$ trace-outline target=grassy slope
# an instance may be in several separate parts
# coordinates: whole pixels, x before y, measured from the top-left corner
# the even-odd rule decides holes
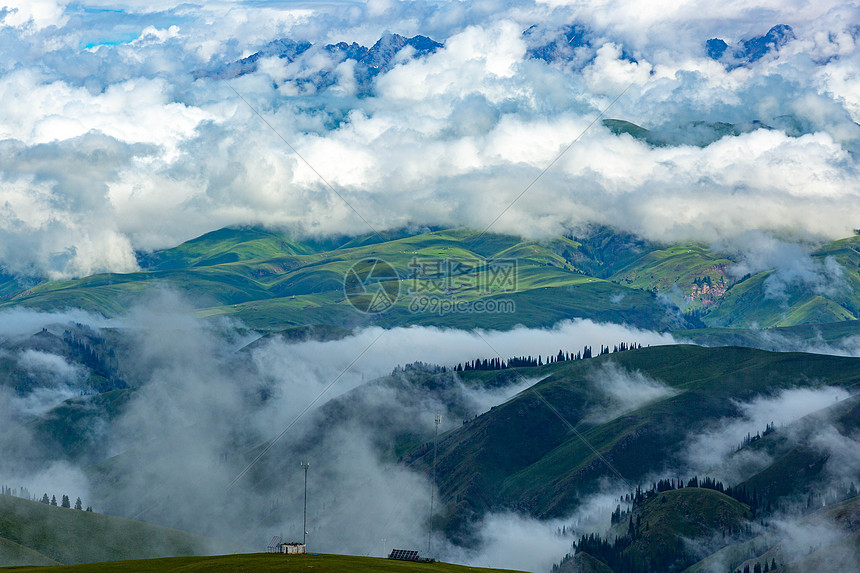
[[[757,561],[763,565],[765,561],[770,562],[775,558],[781,573],[803,573],[809,571],[853,571],[860,556],[860,497],[856,497],[838,504],[826,507],[798,519],[795,527],[802,528],[814,525],[819,527],[826,523],[830,532],[835,535],[830,539],[831,543],[804,555],[803,550],[814,546],[811,540],[808,546],[796,546],[797,540],[786,541],[771,531],[746,542],[730,545],[712,554],[686,569],[684,573],[722,573],[732,567],[732,571],[743,569],[744,565],[749,565],[751,571]],[[800,552],[793,563],[786,564],[786,560]],[[785,543],[792,543],[786,552]],[[846,565],[854,565],[853,569]]]
[[[58,562],[34,550],[4,538],[0,536],[0,566],[46,565],[44,566],[58,565]]]
[[[584,552],[580,552],[566,562],[559,568],[558,573],[612,573],[612,570],[603,562]]]
[[[69,459],[82,464],[92,463],[99,460],[104,453],[109,437],[93,430],[105,420],[110,421],[121,414],[123,407],[134,396],[134,390],[125,389],[106,392],[91,396],[73,398],[65,401],[41,416],[29,418],[22,426],[12,426],[6,431],[0,434],[0,448],[6,456],[13,457],[22,462],[28,461],[32,456],[34,461],[40,460],[49,455],[56,460]]]
[[[63,564],[182,555],[198,555],[241,550],[239,547],[182,531],[117,517],[58,507],[8,496],[0,496],[0,537],[5,540],[3,555],[9,556],[11,565],[13,556],[9,551],[9,542],[23,546],[33,552],[22,551],[21,555],[33,563],[44,563],[43,557]]]
[[[685,488],[659,494],[648,501],[635,511],[634,518],[641,517],[640,536],[625,552],[640,562],[652,562],[659,552],[668,550],[681,553],[686,540],[706,539],[715,534],[728,533],[751,518],[752,514],[747,506],[717,491],[697,488]],[[621,523],[618,533],[623,534],[627,524]]]
[[[822,411],[814,413],[794,423],[785,431],[781,430],[770,434],[750,445],[750,451],[763,454],[774,460],[769,466],[740,484],[751,490],[755,490],[768,502],[775,503],[782,497],[793,493],[803,495],[813,486],[824,481],[822,474],[829,457],[825,451],[815,445],[815,438],[821,428],[831,424],[844,436],[856,435],[860,429],[860,395],[856,395]]]
[[[761,272],[735,285],[729,290],[723,303],[703,319],[708,326],[748,327],[753,325],[764,328],[854,320],[860,317],[860,235],[825,244],[812,254],[813,261],[822,268],[833,267],[835,262],[842,269],[831,273],[819,283],[802,285],[796,282],[781,288],[771,288],[778,284],[777,278],[772,271]]]
[[[604,357],[632,370],[636,369],[681,391],[678,395],[650,405],[605,423],[596,425],[580,422],[577,427],[623,475],[636,478],[648,467],[653,467],[662,459],[676,451],[687,432],[701,425],[703,421],[734,413],[730,399],[747,400],[757,393],[784,386],[788,380],[802,381],[804,376],[817,376],[843,385],[856,384],[860,379],[860,359],[831,361],[830,357],[789,354],[768,354],[736,348],[706,350],[692,347],[664,347],[623,353],[613,357]],[[565,487],[561,495],[553,494],[558,485],[576,483],[606,471],[578,438],[570,437],[551,450],[536,463],[507,478],[504,485],[505,491],[518,492],[540,482],[548,485],[534,500],[548,512],[572,502],[570,487]],[[582,382],[559,377],[551,377],[541,385],[541,393],[555,405],[569,403],[576,398],[569,394],[571,383],[582,388]],[[571,410],[568,420],[577,420],[581,417]]]
[[[602,124],[610,130],[613,134],[617,135],[628,134],[635,139],[643,141],[649,142],[650,131],[649,130],[631,122],[619,119],[603,119]]]
[[[63,329],[73,333],[77,338],[78,343],[73,343],[63,334],[55,334],[45,329],[29,336],[22,336],[0,340],[0,384],[21,393],[26,393],[36,388],[53,384],[50,379],[21,365],[19,356],[23,353],[32,352],[52,354],[61,357],[70,363],[76,363],[84,367],[88,374],[85,384],[94,391],[103,392],[128,386],[117,371],[116,364],[110,357],[110,341],[98,336],[87,336],[80,330],[71,325],[63,325]],[[94,354],[100,358],[93,360]]]
[[[793,384],[811,386],[828,384],[846,387],[860,383],[860,359],[789,353],[771,353],[745,348],[705,348],[686,346],[648,348],[569,363],[556,364],[536,369],[523,369],[524,376],[546,376],[535,388],[569,421],[627,478],[633,482],[659,467],[663,459],[677,451],[689,432],[704,426],[708,421],[738,413],[733,401],[748,401],[757,395]],[[454,521],[486,508],[515,507],[539,516],[558,516],[569,510],[598,478],[611,476],[602,462],[532,393],[528,391],[440,438],[438,470],[440,492],[456,516]],[[589,378],[599,365],[612,361],[628,370],[637,370],[674,388],[678,394],[600,423],[583,417],[592,405],[602,403],[602,395]],[[420,466],[428,464],[427,449],[418,449],[411,460]]]
[[[733,264],[729,259],[710,252],[705,245],[686,244],[673,246],[649,252],[614,272],[611,277],[612,281],[638,288],[656,288],[662,292],[671,292],[676,285],[684,294],[688,294],[696,278],[709,277],[715,285],[719,283],[721,278],[728,282],[722,271]]]
[[[664,570],[672,560],[679,558],[683,559],[689,542],[707,544],[714,539],[737,530],[753,516],[749,507],[720,492],[701,488],[685,488],[657,494],[644,502],[632,513],[632,521],[641,524],[634,540],[620,554],[627,563],[636,563],[643,570]],[[601,561],[587,554],[578,554],[561,566],[559,573],[585,573],[609,571],[609,567]],[[625,516],[607,532],[606,538],[611,539],[627,536],[630,516]],[[677,562],[669,570],[677,570]]]
[[[376,322],[382,325],[411,324],[479,325],[490,328],[509,328],[519,323],[541,327],[565,318],[581,317],[628,323],[650,328],[678,327],[667,322],[663,307],[647,289],[657,289],[678,304],[701,308],[704,296],[690,297],[696,279],[708,277],[714,285],[730,282],[723,274],[733,261],[698,244],[658,245],[602,229],[585,239],[558,238],[544,241],[523,241],[513,236],[479,235],[464,229],[442,230],[408,237],[404,232],[386,233],[384,242],[373,236],[334,240],[323,243],[300,243],[283,234],[257,229],[221,229],[175,247],[142,257],[143,271],[126,274],[102,274],[69,281],[47,282],[16,293],[9,278],[2,306],[20,305],[46,310],[76,307],[111,314],[120,313],[155,285],[167,285],[187,295],[203,316],[233,315],[255,328],[278,330],[292,325],[331,324],[347,328]],[[342,286],[344,274],[355,261],[377,256],[391,263],[402,277],[408,277],[411,258],[512,258],[519,262],[517,292],[503,294],[515,300],[517,311],[513,314],[472,314],[468,317],[409,312],[406,297],[393,309],[376,318],[356,313],[345,301]],[[823,266],[830,259],[841,265],[842,275],[837,284],[792,285],[781,299],[770,295],[769,270],[734,285],[724,298],[706,306],[707,313],[702,319],[710,326],[765,327],[852,320],[860,316],[860,236],[823,245],[812,257]],[[455,295],[463,301],[503,295],[466,290]],[[402,279],[401,286],[405,291],[410,282]]]
[[[45,283],[15,297],[5,305],[17,304],[49,311],[71,306],[114,314],[128,307],[136,297],[156,285],[167,284],[183,293],[199,307],[202,316],[232,315],[259,329],[282,329],[290,325],[325,324],[348,327],[375,322],[385,325],[412,323],[424,324],[477,323],[490,328],[509,328],[521,323],[545,327],[563,318],[584,317],[627,322],[651,328],[663,327],[665,312],[652,294],[583,274],[570,261],[579,244],[566,238],[545,242],[523,242],[513,237],[489,235],[475,238],[465,230],[450,230],[400,238],[382,243],[346,245],[324,252],[271,237],[258,238],[260,231],[235,231],[214,233],[173,249],[152,255],[150,270],[121,275],[115,274],[96,275],[71,281]],[[409,297],[401,296],[396,306],[376,319],[356,312],[344,299],[343,278],[353,262],[376,256],[393,265],[401,277],[408,277],[413,258],[459,259],[516,258],[518,267],[516,291],[483,292],[468,288],[456,293],[456,298],[466,301],[490,298],[513,298],[518,307],[516,314],[496,313],[472,314],[468,317],[409,312]],[[410,280],[401,280],[402,292],[413,285]]]
[[[127,571],[137,573],[156,573],[171,571],[187,573],[200,572],[232,572],[236,571],[286,573],[311,570],[317,573],[370,573],[379,572],[404,573],[505,573],[511,570],[477,568],[443,563],[421,564],[377,558],[336,555],[318,555],[288,556],[273,554],[243,554],[208,557],[180,557],[164,559],[119,562],[47,568],[39,567],[17,568],[15,572],[26,573],[34,572],[61,573]]]
[[[707,346],[745,346],[775,351],[784,350],[793,346],[800,348],[813,348],[818,345],[839,345],[854,337],[860,336],[860,320],[849,320],[840,322],[816,324],[805,324],[786,327],[776,327],[768,329],[718,328],[673,331],[673,336],[679,340]]]
[[[860,531],[857,531],[835,543],[816,550],[799,561],[778,569],[778,573],[800,573],[834,571],[845,572],[856,571],[860,562]]]
[[[655,129],[648,129],[625,120],[617,119],[604,119],[602,124],[616,135],[628,134],[635,139],[656,147],[660,147],[676,145],[693,145],[701,147],[705,147],[727,136],[735,136],[763,128],[770,129],[767,124],[757,121],[746,122],[735,124],[723,122],[707,122],[699,120],[669,127],[664,125]],[[781,126],[781,118],[775,118],[770,122]]]
[[[240,261],[273,258],[288,255],[301,255],[310,254],[317,251],[312,246],[295,241],[283,234],[261,229],[231,229],[227,228],[211,232],[186,242],[175,248],[156,252],[151,255],[142,257],[141,266],[147,269],[160,270],[177,269],[190,267],[209,266]]]

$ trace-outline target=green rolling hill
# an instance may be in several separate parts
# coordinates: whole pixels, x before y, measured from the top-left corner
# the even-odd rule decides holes
[[[777,573],[800,573],[810,571],[855,571],[860,555],[860,497],[855,497],[814,511],[794,520],[790,527],[795,533],[794,539],[784,537],[772,531],[768,531],[749,540],[730,544],[685,569],[684,573],[720,573],[724,571],[742,571],[746,565],[753,571],[756,564],[763,567],[765,563],[777,563]],[[828,534],[821,538],[815,538],[813,531],[827,530]],[[809,535],[802,539],[797,539],[797,532],[809,531]]]
[[[731,280],[725,272],[733,263],[727,258],[711,252],[704,245],[688,244],[653,250],[620,268],[609,277],[615,282],[632,286],[636,288],[655,288],[660,291],[671,292],[674,287],[684,288],[685,294],[689,293],[688,289],[697,284],[697,280],[711,288],[706,290],[697,289],[697,302],[704,300],[712,302],[718,299],[717,292],[726,288]],[[709,297],[708,290],[715,290]]]
[[[777,507],[783,499],[788,499],[801,493],[807,495],[814,490],[814,485],[822,482],[829,456],[821,446],[816,444],[816,437],[821,428],[831,424],[842,435],[856,435],[860,428],[860,395],[855,395],[850,398],[823,410],[800,419],[784,431],[768,434],[748,446],[748,451],[765,455],[774,461],[769,466],[742,482],[742,486],[758,491],[763,500]]]
[[[569,239],[542,242],[522,242],[519,238],[491,235],[473,238],[474,233],[463,230],[441,231],[377,242],[362,237],[337,246],[300,244],[287,237],[252,229],[220,230],[171,249],[142,257],[143,270],[134,273],[97,275],[65,282],[48,282],[7,297],[1,307],[21,306],[42,310],[80,308],[111,315],[121,313],[152,288],[164,284],[182,293],[197,306],[200,316],[235,316],[254,329],[275,330],[311,324],[351,328],[360,325],[436,324],[507,329],[520,323],[545,327],[565,318],[579,317],[634,324],[648,328],[664,328],[678,325],[652,293],[627,287],[585,273],[570,263],[579,244]],[[515,313],[481,313],[468,316],[410,311],[406,291],[418,284],[408,278],[415,260],[450,260],[482,263],[477,269],[464,275],[446,273],[451,280],[442,296],[464,301],[511,299],[518,309]],[[344,276],[353,264],[366,258],[381,258],[393,266],[400,277],[401,296],[393,308],[382,314],[369,316],[355,311],[346,300],[343,286]],[[516,284],[492,285],[486,259],[517,259]],[[490,287],[475,287],[479,280]]]
[[[306,442],[276,444],[260,472],[261,481],[284,474],[292,450],[319,457],[324,455],[314,449],[345,427],[368,435],[385,458],[403,463],[420,472],[428,471],[432,451],[425,437],[399,411],[414,412],[428,399],[445,405],[451,415],[467,421],[439,438],[437,480],[446,514],[446,531],[454,537],[467,538],[469,521],[493,510],[518,510],[541,518],[562,517],[594,490],[602,479],[616,479],[605,465],[533,392],[526,391],[478,416],[463,397],[462,388],[491,388],[510,384],[514,371],[469,371],[453,374],[407,371],[365,384],[321,406]],[[689,436],[718,420],[738,414],[738,404],[788,388],[836,386],[853,393],[860,390],[860,359],[797,353],[777,353],[738,347],[706,348],[680,345],[643,348],[586,359],[517,370],[524,376],[541,381],[534,388],[630,482],[634,484],[675,458]],[[119,414],[135,390],[118,390],[110,393],[67,401],[45,415],[29,422],[28,430],[57,452],[57,457],[93,464],[87,470],[103,501],[110,499],[111,489],[122,485],[127,477],[113,467],[116,460],[99,461],[104,452],[96,435],[87,431],[89,419],[111,419]],[[777,432],[748,445],[748,452],[764,451],[774,458],[773,465],[748,478],[747,484],[775,503],[778,498],[806,491],[807,486],[819,478],[822,465],[807,467],[821,456]],[[617,375],[640,375],[665,386],[653,400],[618,409],[602,387]],[[839,421],[849,434],[857,425],[856,397],[838,404],[838,411],[823,413]],[[0,437],[11,448],[16,442],[14,432]],[[380,404],[378,388],[392,399]],[[258,453],[253,448],[244,455],[250,459]],[[256,483],[264,489],[273,484]]]
[[[140,255],[141,271],[125,274],[103,274],[71,280],[21,284],[15,277],[0,277],[0,308],[23,307],[45,310],[77,308],[113,315],[123,312],[156,286],[168,286],[185,295],[202,317],[232,316],[259,330],[280,330],[294,326],[325,325],[346,328],[370,324],[385,326],[418,324],[507,329],[519,324],[544,327],[564,319],[581,318],[624,323],[652,329],[681,329],[693,326],[744,328],[764,328],[856,320],[860,314],[860,235],[825,244],[811,254],[821,277],[774,288],[780,279],[767,270],[740,280],[729,273],[736,260],[699,243],[661,245],[600,228],[584,237],[531,241],[504,235],[481,235],[465,229],[441,230],[412,235],[399,230],[382,235],[303,242],[283,233],[253,228],[221,229],[170,249]],[[465,313],[414,312],[407,291],[415,288],[416,261],[432,260],[479,262],[474,270],[443,272],[440,278],[451,279],[438,294],[444,299],[469,302],[511,300],[516,312]],[[346,301],[343,287],[344,275],[355,262],[375,257],[389,262],[398,273],[400,295],[395,305],[384,313],[368,316],[354,310]],[[516,260],[516,284],[493,283],[493,270],[485,261]],[[679,309],[696,312],[684,319]],[[475,287],[480,282],[492,286],[482,289]]]
[[[250,260],[262,260],[287,256],[308,255],[318,252],[319,248],[290,240],[281,234],[259,229],[246,229],[241,232],[231,229],[220,229],[184,243],[175,248],[156,252],[139,257],[142,268],[158,271],[181,269],[193,267],[204,267]]]
[[[578,540],[577,553],[561,561],[557,573],[581,571],[596,573],[603,570],[676,571],[681,570],[694,559],[688,549],[691,544],[711,544],[715,536],[727,537],[743,529],[753,516],[748,506],[720,492],[696,487],[687,487],[656,494],[636,507],[607,532],[606,539],[612,539],[611,543],[603,544],[587,538]]]
[[[586,552],[578,552],[567,560],[563,561],[561,565],[556,573],[613,573],[611,568],[601,561],[595,558]]]
[[[651,146],[660,147],[686,145],[705,147],[727,136],[736,136],[759,129],[780,129],[796,137],[805,133],[801,122],[793,115],[782,115],[765,122],[756,120],[735,124],[724,122],[689,121],[684,124],[659,126],[655,129],[649,129],[625,120],[617,119],[603,119],[602,124],[615,135],[628,135]]]
[[[716,533],[729,533],[742,527],[753,516],[749,507],[717,491],[698,488],[686,488],[663,493],[647,501],[634,511],[633,520],[641,522],[637,538],[624,552],[634,562],[653,564],[661,554],[682,554],[685,549],[684,544],[694,540],[706,540]]]
[[[221,552],[235,552],[244,549],[236,545],[223,542],[182,531],[122,518],[55,506],[0,494],[0,565],[46,565],[71,564],[184,555],[206,555]]]
[[[661,346],[610,354],[588,360],[556,363],[539,368],[521,369],[525,376],[543,378],[534,388],[632,484],[660,468],[680,451],[688,436],[722,418],[737,415],[737,404],[789,387],[839,386],[856,393],[860,388],[860,359],[793,353],[773,353],[740,347],[704,348],[690,346]],[[439,438],[438,485],[449,512],[448,530],[460,532],[470,519],[486,511],[513,508],[541,517],[561,517],[597,486],[600,479],[616,479],[602,461],[531,391],[527,391]],[[600,369],[611,363],[624,372],[637,372],[662,383],[669,389],[660,398],[604,419],[595,419],[590,413],[605,403],[606,397],[600,390],[601,377],[608,378],[613,372]],[[406,460],[418,467],[428,467],[431,450],[426,446],[417,448]]]
[[[755,325],[759,328],[783,327],[805,324],[828,323],[855,320],[860,316],[860,273],[860,236],[856,236],[826,244],[812,253],[812,260],[822,268],[832,268],[832,272],[822,276],[813,284],[788,284],[782,287],[771,271],[764,271],[733,285],[726,293],[723,301],[703,318],[706,324],[713,327],[743,327]]]

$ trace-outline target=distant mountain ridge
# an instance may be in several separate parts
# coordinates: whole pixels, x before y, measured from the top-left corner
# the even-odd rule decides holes
[[[723,39],[713,38],[707,41],[705,45],[708,56],[715,60],[724,61],[731,67],[737,67],[741,65],[752,63],[761,59],[771,53],[777,52],[788,43],[796,38],[793,29],[788,25],[780,24],[772,27],[767,33],[760,36],[756,36],[738,43],[732,51]]]
[[[321,52],[331,59],[331,64],[328,70],[295,79],[301,83],[312,83],[319,89],[335,83],[334,68],[339,64],[348,60],[356,62],[354,72],[359,83],[365,90],[369,89],[368,83],[378,74],[390,70],[397,62],[397,56],[407,48],[412,48],[408,58],[418,58],[434,52],[444,45],[426,36],[418,35],[407,37],[397,34],[387,33],[370,47],[354,43],[340,42],[323,46],[315,45],[307,41],[297,41],[287,38],[274,40],[260,50],[249,56],[208,71],[197,71],[197,77],[209,75],[225,79],[229,79],[256,72],[262,59],[267,58],[276,58],[290,63],[296,62],[303,54]]]
[[[397,62],[397,57],[406,47],[413,50],[406,58],[413,59],[431,54],[445,45],[422,34],[409,37],[394,33],[385,33],[370,47],[346,41],[322,45],[303,40],[280,38],[270,42],[249,56],[208,69],[195,72],[196,77],[211,76],[228,79],[256,72],[262,59],[275,58],[291,63],[299,63],[306,54],[320,53],[331,59],[331,65],[324,70],[308,73],[297,70],[290,79],[300,85],[309,83],[321,90],[336,83],[334,68],[348,59],[356,63],[354,71],[361,93],[370,93],[372,80],[377,75],[391,69]],[[593,60],[603,40],[583,23],[574,22],[554,30],[542,25],[533,25],[521,33],[527,44],[527,58],[543,60],[548,63],[559,62],[571,63],[579,70]],[[767,33],[738,42],[733,48],[721,38],[712,38],[703,43],[706,55],[730,68],[751,64],[772,53],[777,52],[796,37],[792,28],[785,24],[776,24]],[[634,63],[638,60],[627,46],[621,46],[621,58]]]
[[[860,234],[822,245],[808,254],[811,275],[802,279],[773,268],[739,277],[733,273],[738,257],[697,243],[660,244],[606,228],[595,228],[582,237],[558,237],[537,242],[507,235],[479,235],[465,228],[416,233],[402,229],[375,235],[309,241],[261,228],[236,228],[214,231],[170,249],[140,255],[141,271],[124,274],[101,274],[68,281],[45,281],[23,290],[15,283],[0,285],[0,290],[8,289],[0,308],[23,307],[49,311],[76,307],[109,315],[122,314],[147,290],[163,284],[184,293],[202,316],[235,316],[254,329],[276,330],[305,325],[327,325],[347,329],[370,324],[385,326],[417,324],[470,328],[508,329],[518,325],[546,327],[565,319],[582,318],[661,330],[714,327],[761,328],[857,321],[860,316]],[[510,288],[494,291],[467,288],[442,294],[444,298],[466,302],[512,300],[516,311],[505,313],[425,313],[409,311],[409,267],[418,259],[484,261],[492,258],[516,261],[518,282]],[[401,295],[391,308],[380,314],[362,314],[351,307],[345,296],[344,277],[353,263],[375,257],[389,262],[399,275]],[[474,268],[475,278],[488,277],[489,268],[479,265]]]
[[[576,69],[580,69],[592,61],[603,40],[599,35],[582,23],[574,22],[555,30],[548,31],[546,26],[534,25],[523,32],[523,36],[529,46],[527,53],[530,58],[543,60],[549,63],[558,62],[573,62]],[[740,41],[732,47],[721,38],[712,38],[704,42],[705,54],[712,59],[719,61],[730,68],[751,64],[773,53],[778,53],[780,49],[796,38],[794,31],[788,24],[776,24],[764,34]],[[621,58],[633,62],[637,61],[627,46],[621,46]]]

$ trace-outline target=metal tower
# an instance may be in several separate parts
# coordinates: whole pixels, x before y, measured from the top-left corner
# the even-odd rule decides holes
[[[302,461],[301,466],[304,470],[304,500],[303,523],[303,543],[305,546],[305,551],[307,551],[306,543],[307,529],[307,484],[309,463]]]
[[[436,475],[436,464],[438,440],[438,429],[441,422],[441,415],[436,414],[434,422],[435,426],[433,459],[432,470],[432,477],[430,487],[430,520],[428,538],[428,543],[427,556],[430,557],[431,553],[431,545],[433,529],[433,511],[435,487]]]

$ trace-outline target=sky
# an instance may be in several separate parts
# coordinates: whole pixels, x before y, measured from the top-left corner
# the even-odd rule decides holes
[[[67,2],[60,0],[0,0],[0,98],[0,267],[5,273],[56,278],[136,270],[135,252],[168,247],[230,224],[285,228],[299,236],[363,233],[412,225],[467,226],[539,239],[602,223],[655,240],[729,241],[752,232],[794,240],[819,241],[847,236],[860,225],[854,205],[860,204],[856,153],[860,139],[860,82],[856,49],[860,10],[850,2],[616,2],[487,0],[476,2],[415,1],[321,2]],[[334,60],[321,46],[342,41],[370,46],[386,33],[427,36],[444,45],[425,57],[401,51],[391,68],[365,81],[354,62]],[[309,42],[315,46],[293,62],[264,56],[253,73],[225,79],[224,67],[283,38]],[[745,41],[765,34],[778,23],[791,26],[794,37],[753,62],[733,57]],[[535,50],[559,39],[570,25],[584,31],[589,45],[566,50],[552,62],[533,57]],[[657,147],[605,128],[601,118],[623,119],[652,130],[668,143]],[[727,41],[727,58],[709,59],[705,44],[711,37]],[[741,134],[716,137],[707,125],[721,122],[742,126]]]

